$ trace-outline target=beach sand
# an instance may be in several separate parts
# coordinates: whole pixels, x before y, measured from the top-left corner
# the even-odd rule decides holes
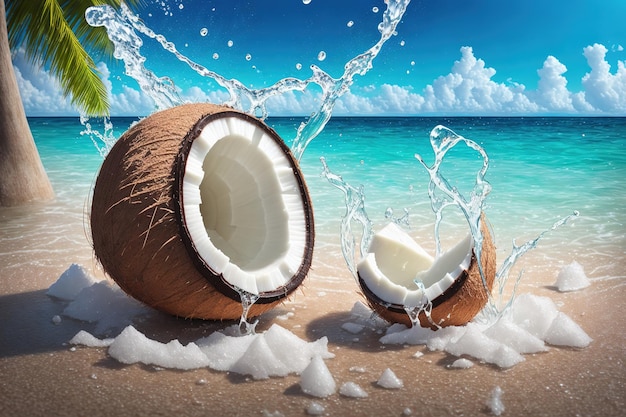
[[[352,321],[350,313],[354,303],[362,299],[337,247],[329,243],[317,248],[312,270],[305,283],[288,302],[262,317],[256,330],[264,330],[275,322],[309,342],[327,335],[334,358],[325,361],[338,384],[350,381],[358,383],[370,396],[359,400],[335,394],[322,400],[305,395],[300,388],[297,374],[258,382],[242,375],[202,369],[187,371],[170,370],[144,365],[124,365],[107,356],[105,348],[73,347],[67,343],[80,329],[91,331],[95,325],[63,317],[58,325],[51,318],[62,313],[65,304],[46,295],[46,291],[73,262],[83,266],[98,279],[105,278],[95,262],[83,223],[83,208],[59,202],[23,209],[0,208],[0,416],[216,415],[249,416],[278,412],[285,416],[307,415],[306,408],[314,401],[325,407],[323,415],[336,416],[464,415],[468,416],[492,414],[487,404],[496,385],[502,388],[503,416],[621,416],[626,405],[626,332],[626,322],[622,310],[626,297],[623,279],[593,279],[591,286],[578,292],[560,293],[552,286],[559,268],[553,256],[539,250],[526,255],[524,278],[518,291],[549,297],[594,339],[585,349],[550,347],[548,352],[524,356],[526,361],[505,370],[474,360],[475,365],[467,370],[448,367],[457,358],[444,352],[431,352],[424,346],[392,346],[379,343],[380,334],[369,328],[356,335],[341,329],[341,324]],[[165,342],[176,338],[184,344],[223,328],[228,324],[178,319],[155,312],[134,325],[149,338]],[[404,388],[392,390],[375,385],[385,368],[390,368],[404,383]],[[602,271],[605,255],[585,259],[586,271]],[[418,351],[423,352],[421,358],[412,356]]]

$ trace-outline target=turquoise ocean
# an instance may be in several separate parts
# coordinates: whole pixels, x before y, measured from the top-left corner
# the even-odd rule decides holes
[[[518,245],[536,237],[560,219],[576,211],[581,215],[565,225],[546,234],[524,268],[532,271],[536,264],[549,264],[551,274],[557,266],[578,261],[590,277],[623,281],[626,262],[626,118],[542,117],[423,117],[381,118],[334,117],[309,145],[300,162],[314,204],[317,255],[340,267],[343,261],[340,249],[339,223],[345,212],[344,195],[323,177],[320,157],[324,157],[331,171],[355,187],[362,186],[366,199],[366,210],[376,230],[390,220],[384,216],[389,207],[393,210],[393,217],[399,218],[408,212],[409,229],[425,248],[434,249],[433,228],[435,218],[428,197],[428,174],[414,155],[420,154],[429,165],[434,157],[428,134],[436,125],[442,125],[479,144],[490,158],[486,178],[493,187],[484,208],[495,236],[500,261],[509,253],[514,239]],[[30,118],[29,123],[44,165],[56,192],[55,202],[40,209],[66,214],[87,232],[90,192],[103,159],[89,135],[82,134],[84,127],[78,118]],[[465,195],[469,194],[483,161],[477,152],[461,143],[446,155],[442,170],[445,177]],[[442,228],[442,241],[456,240],[468,233],[462,217],[453,209],[447,210]],[[302,118],[271,118],[266,121],[290,145]],[[138,118],[112,118],[114,134],[118,138]],[[56,224],[54,234],[63,235],[63,226]],[[97,120],[92,120],[93,129],[97,129]]]

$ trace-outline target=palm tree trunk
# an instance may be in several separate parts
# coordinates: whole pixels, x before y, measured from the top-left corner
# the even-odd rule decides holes
[[[0,206],[13,206],[26,204],[30,202],[50,200],[54,197],[54,192],[42,164],[31,132],[26,117],[15,75],[13,69],[7,32],[5,2],[0,0]]]

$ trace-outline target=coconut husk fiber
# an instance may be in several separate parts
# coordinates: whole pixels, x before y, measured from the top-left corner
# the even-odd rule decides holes
[[[472,258],[469,266],[443,294],[431,301],[432,307],[430,320],[422,310],[418,316],[421,327],[430,328],[435,330],[440,327],[465,325],[479,313],[489,300],[496,274],[496,252],[492,237],[486,223],[484,212],[481,216],[481,231],[483,235],[483,240],[481,256],[481,261],[487,289],[483,282],[474,249],[472,249]],[[401,306],[394,305],[390,306],[369,290],[359,278],[359,283],[363,294],[367,301],[368,305],[384,319],[393,323],[400,323],[410,327],[412,323],[410,317]]]
[[[200,119],[221,112],[234,112],[231,108],[210,104],[186,104],[155,113],[139,122],[122,135],[108,154],[102,166],[94,187],[90,223],[95,255],[105,271],[125,292],[153,308],[181,317],[220,320],[241,318],[242,306],[238,297],[216,285],[216,281],[198,269],[182,238],[176,198],[176,163],[185,138]],[[248,317],[257,316],[273,308],[288,295],[286,290],[282,297],[275,297],[269,302],[260,300],[251,307]],[[301,268],[301,273],[306,274],[311,262],[311,253],[306,253]],[[309,237],[312,251],[312,229]],[[312,218],[311,208],[308,204],[307,209]]]

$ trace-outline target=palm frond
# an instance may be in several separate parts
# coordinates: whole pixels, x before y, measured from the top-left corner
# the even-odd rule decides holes
[[[109,115],[108,93],[93,60],[87,51],[98,52],[108,52],[111,47],[103,28],[91,28],[84,19],[85,11],[89,6],[107,4],[119,7],[121,0],[44,0],[40,2],[19,0],[6,0],[8,34],[11,47],[24,46],[28,58],[32,61],[45,65],[49,65],[51,74],[59,80],[63,94],[71,97],[72,103],[88,115],[95,116]],[[131,4],[139,4],[141,0],[131,0]]]

